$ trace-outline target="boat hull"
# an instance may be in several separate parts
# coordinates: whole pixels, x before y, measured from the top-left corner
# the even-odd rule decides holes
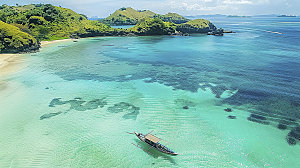
[[[159,143],[154,143],[150,141],[147,140],[143,134],[134,132],[137,137],[142,141],[146,143],[152,147],[156,149],[161,152],[172,155],[177,155],[179,154],[172,151],[163,145]]]

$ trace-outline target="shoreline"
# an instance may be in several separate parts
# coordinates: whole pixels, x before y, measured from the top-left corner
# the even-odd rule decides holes
[[[17,57],[20,57],[18,56],[22,54],[0,54],[0,68],[1,70],[5,68],[12,62],[14,62]]]
[[[17,72],[18,71],[24,67],[23,61],[21,55],[23,54],[0,54],[0,77]]]
[[[70,38],[66,39],[57,40],[47,41],[43,41],[39,42],[41,43],[41,48],[47,46],[47,45],[56,43],[61,42],[69,41],[74,40],[79,40],[77,39],[73,39]]]
[[[23,68],[19,65],[22,61],[21,60],[21,56],[27,53],[0,53],[0,77],[6,74],[15,72],[21,68]],[[62,40],[45,41],[41,41],[41,48],[48,46],[46,45],[62,42],[74,40],[78,40],[76,39],[60,39]]]

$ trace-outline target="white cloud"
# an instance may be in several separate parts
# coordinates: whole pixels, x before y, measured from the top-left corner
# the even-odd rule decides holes
[[[270,4],[270,0],[167,0],[166,4],[168,4],[168,7],[176,11],[181,12],[187,14],[213,14],[217,13],[230,14],[237,14],[246,15],[250,14],[250,11],[246,9],[248,9],[256,6],[269,8],[267,7],[269,6],[265,6]],[[275,1],[279,1],[281,0],[277,0]],[[284,0],[287,1],[289,0]]]
[[[224,0],[224,2],[222,3],[227,4],[253,4],[253,1],[245,0]]]

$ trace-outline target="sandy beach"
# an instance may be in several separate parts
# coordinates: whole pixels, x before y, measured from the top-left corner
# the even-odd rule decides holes
[[[41,47],[43,47],[49,44],[51,44],[59,42],[70,41],[75,39],[61,39],[63,40],[59,40],[47,41],[41,41]]]
[[[12,69],[10,68],[13,68],[8,65],[13,64],[17,62],[18,62],[17,59],[20,55],[21,54],[0,54],[0,74],[2,74],[6,72],[10,72]]]
[[[8,66],[9,61],[15,58],[16,56],[16,54],[0,54],[0,68],[2,68],[6,66],[7,64]]]
[[[24,58],[23,60],[22,54],[0,54],[0,76],[9,74],[14,73],[20,70],[24,67],[25,64],[23,64],[24,62]]]
[[[14,72],[21,68],[20,64],[18,64],[22,62],[20,58],[23,54],[8,54],[4,53],[6,54],[0,54],[0,75],[6,74],[9,73]],[[41,42],[41,47],[44,47],[50,44],[54,44],[55,43],[69,41],[74,40],[72,39],[62,39],[62,40],[44,41]]]

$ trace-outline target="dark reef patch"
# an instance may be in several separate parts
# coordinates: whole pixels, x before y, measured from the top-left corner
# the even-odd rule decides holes
[[[300,127],[297,127],[295,128],[289,132],[288,136],[291,137],[296,138],[294,139],[300,140]]]
[[[300,142],[300,126],[298,126],[296,127],[289,132],[286,138],[287,141],[289,145],[296,145],[299,140]]]
[[[70,109],[68,110],[86,111],[85,110],[85,106],[81,105],[87,101],[84,101],[75,99],[73,100],[65,101],[65,104],[70,104]]]
[[[278,129],[283,130],[287,129],[287,125],[283,124],[278,124],[277,127]]]
[[[61,101],[61,98],[55,98],[50,102],[49,107],[55,107],[57,105],[61,105],[66,104],[65,101]]]
[[[280,121],[282,120],[291,121],[291,123],[296,123],[294,122],[300,119],[300,108],[298,105],[300,101],[299,97],[289,97],[282,95],[276,95],[272,93],[271,94],[269,90],[253,90],[249,88],[247,89],[243,88],[238,90],[238,92],[234,95],[226,99],[222,100],[222,103],[231,105],[240,106],[243,108],[242,106],[244,105],[251,106],[252,109],[255,109],[255,111],[249,111],[252,113],[259,114],[263,113],[264,115],[275,119]]]
[[[61,77],[66,80],[95,80],[103,82],[104,81],[114,81],[123,82],[133,80],[143,79],[148,78],[152,80],[145,80],[146,83],[151,83],[156,82],[167,86],[171,86],[175,88],[175,90],[184,90],[193,92],[197,92],[200,87],[199,83],[206,81],[210,77],[206,77],[202,74],[208,71],[209,72],[213,72],[218,70],[211,67],[193,65],[191,62],[189,65],[182,64],[181,63],[179,67],[178,64],[169,64],[165,62],[156,62],[136,60],[130,61],[130,58],[126,57],[126,59],[120,58],[116,58],[114,56],[110,56],[108,53],[104,55],[110,57],[115,58],[114,63],[116,63],[119,61],[128,65],[135,69],[135,72],[131,72],[128,69],[128,73],[122,72],[120,76],[118,72],[116,75],[108,76],[97,72],[105,71],[109,71],[108,66],[99,67],[99,65],[108,63],[111,61],[105,62],[97,62],[97,65],[92,65],[88,68],[77,65],[72,66],[72,68],[67,68],[63,71],[56,72],[55,74]],[[218,85],[212,88],[212,89],[216,97],[220,97],[220,95],[228,88],[222,85]],[[126,74],[134,74],[134,77],[126,78]],[[136,71],[138,66],[146,67],[141,70]]]
[[[279,123],[275,125],[273,124],[270,125],[274,126],[280,130],[290,130],[286,138],[286,140],[289,145],[293,145],[297,144],[300,139],[300,128],[298,123],[300,118],[299,97],[289,97],[287,96],[269,93],[264,90],[255,90],[249,89],[241,89],[234,95],[222,101],[222,103],[237,106],[239,106],[252,113],[247,119],[250,121],[262,124],[268,125],[271,123]],[[250,105],[250,109],[255,109],[253,110],[248,110]]]
[[[123,115],[123,118],[126,119],[134,119],[134,121],[137,117],[137,116],[139,113],[140,108],[128,103],[124,102],[119,102],[121,103],[114,104],[114,106],[110,107],[107,108],[107,111],[111,113],[116,113],[125,112],[128,114]]]
[[[230,119],[236,119],[236,116],[229,115],[227,118]]]
[[[183,106],[183,109],[189,109],[189,106]]]
[[[52,117],[56,116],[62,113],[63,112],[58,112],[56,113],[51,113],[45,114],[40,117],[40,120],[47,119],[51,118]]]
[[[231,108],[227,108],[223,110],[227,112],[232,112],[232,109]]]
[[[107,62],[100,62],[92,67],[85,71],[81,70],[86,67],[71,68],[63,71],[56,72],[56,74],[66,80],[95,80],[103,82],[104,81],[116,81],[123,82],[127,81],[140,79],[151,78],[151,80],[147,80],[144,82],[150,83],[157,82],[164,85],[173,87],[176,89],[185,90],[193,92],[197,92],[199,88],[199,83],[205,81],[205,79],[201,79],[202,73],[193,67],[178,67],[178,65],[167,65],[159,63],[152,64],[152,63],[142,61],[128,62],[128,60],[121,60],[126,62],[127,65],[135,67],[141,63],[144,63],[140,66],[148,65],[144,69],[135,74],[133,78],[125,78],[126,75],[104,76],[94,71],[90,71],[89,69],[94,69],[98,71],[99,69],[99,64],[104,64]],[[219,94],[221,88],[215,87],[214,92]],[[104,67],[100,67],[104,71],[109,71]],[[204,70],[207,71],[213,68],[208,68]]]
[[[237,93],[230,97],[224,100],[223,99],[223,103],[227,104],[236,105],[241,105],[249,103],[256,104],[257,104],[262,101],[263,101],[272,95],[268,95],[262,91],[253,90],[249,89],[245,89],[241,88],[242,89],[239,89]]]
[[[107,103],[105,99],[105,98],[100,99],[96,99],[89,101],[85,101],[81,99],[83,98],[78,97],[74,98],[74,99],[66,101],[62,101],[61,98],[55,98],[49,103],[49,107],[51,107],[53,108],[57,106],[68,104],[70,105],[70,108],[65,112],[69,112],[71,110],[81,111],[92,110],[99,108],[103,108]],[[56,113],[51,113],[45,114],[40,117],[40,121],[41,120],[53,117],[62,113],[63,112],[58,112]]]
[[[250,117],[246,118],[250,121],[255,122],[262,124],[268,125],[269,123],[269,121],[267,121],[267,118],[263,116],[255,114],[251,114]]]
[[[177,99],[174,101],[176,105],[183,109],[189,109],[191,107],[195,107],[196,105],[196,103],[192,101],[184,99]]]
[[[254,118],[261,120],[266,120],[266,117],[254,114],[249,115],[251,116],[249,117]]]
[[[286,137],[287,143],[290,145],[296,145],[298,141],[299,143],[300,139],[300,126],[298,126],[296,127],[290,131]]]
[[[108,102],[104,101],[104,97],[103,99],[95,99],[90,101],[85,104],[87,110],[95,109],[99,107],[102,108],[106,105],[108,104],[106,103]]]
[[[100,99],[96,99],[89,101],[85,101],[81,99],[83,98],[77,97],[72,100],[64,101],[61,100],[61,98],[55,98],[50,102],[49,107],[54,107],[59,105],[70,104],[70,109],[67,111],[72,110],[80,111],[93,110],[99,108],[99,107],[102,108],[108,103],[105,100],[105,98]]]
[[[207,88],[210,88],[213,94],[215,94],[216,98],[220,98],[223,93],[227,90],[229,90],[229,88],[223,85],[220,85],[214,86],[210,84],[203,84],[205,85],[201,85],[200,88],[205,91],[206,91]]]
[[[296,140],[293,138],[287,137],[287,140],[288,144],[292,146],[297,144]]]

